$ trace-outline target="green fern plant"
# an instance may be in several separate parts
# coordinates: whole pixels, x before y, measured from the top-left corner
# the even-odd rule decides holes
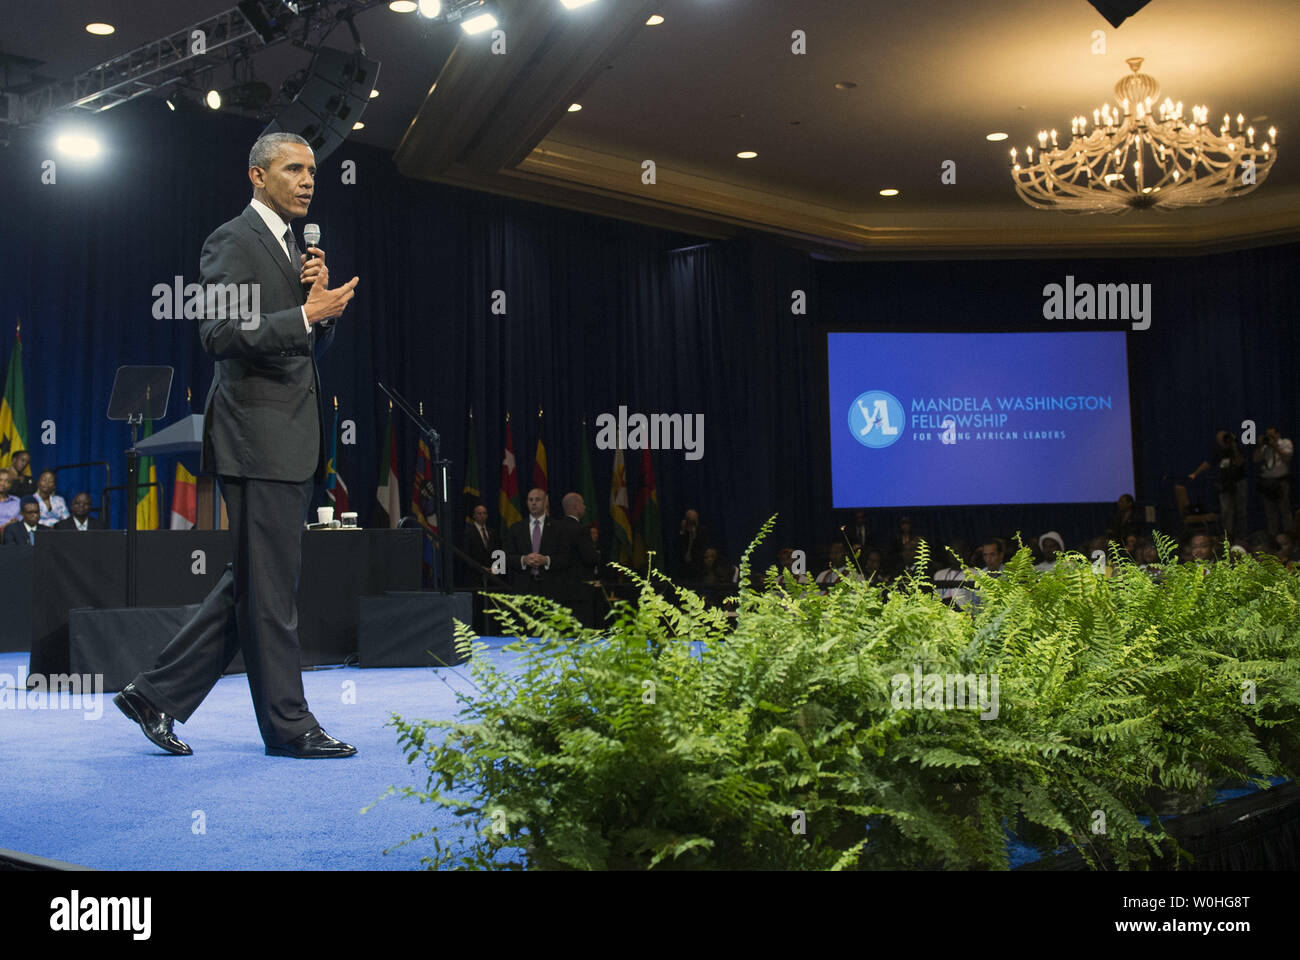
[[[1093,866],[1139,867],[1175,848],[1156,815],[1161,793],[1196,796],[1220,782],[1267,784],[1267,777],[1293,774],[1300,674],[1300,578],[1273,561],[1245,558],[1208,567],[1176,563],[1168,538],[1156,537],[1164,568],[1159,583],[1114,550],[1110,578],[1075,553],[1040,574],[1022,546],[997,577],[967,569],[979,601],[966,612],[938,600],[927,577],[930,549],[922,542],[915,567],[888,588],[847,577],[823,592],[770,568],[753,587],[753,550],[772,531],[773,517],[744,553],[734,612],[719,610],[655,572],[622,571],[640,588],[636,600],[616,603],[604,630],[585,629],[566,608],[537,597],[493,596],[497,616],[512,636],[513,667],[500,666],[462,623],[455,634],[473,680],[456,720],[391,720],[409,762],[427,767],[425,787],[389,791],[451,809],[463,829],[416,835],[433,845],[426,866],[488,869],[792,869],[1007,868],[1009,833],[1048,852],[1072,846]],[[998,679],[997,715],[898,703],[898,677],[923,674]]]

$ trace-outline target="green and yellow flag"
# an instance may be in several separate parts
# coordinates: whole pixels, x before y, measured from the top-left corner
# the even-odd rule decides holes
[[[21,322],[16,327],[14,347],[10,355],[3,398],[0,402],[0,467],[10,466],[13,453],[29,449],[27,443],[27,425],[22,367],[21,334]]]
[[[159,526],[159,508],[160,498],[158,489],[156,465],[153,457],[141,457],[139,461],[139,485],[137,489],[136,508],[136,530],[156,530]],[[144,423],[144,431],[141,440],[146,439],[153,434],[153,422],[147,419]]]

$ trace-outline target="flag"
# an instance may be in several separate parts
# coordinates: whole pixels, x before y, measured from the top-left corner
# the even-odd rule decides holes
[[[588,450],[586,424],[584,419],[582,433],[579,487],[578,492],[582,497],[586,506],[586,511],[582,522],[587,525],[599,523],[596,491],[590,458]]]
[[[177,460],[176,467],[171,512],[170,528],[174,530],[182,530],[195,528],[197,519],[196,478]]]
[[[438,565],[434,558],[437,548],[438,521],[436,492],[431,457],[425,440],[421,438],[418,444],[411,503],[413,512],[424,529],[423,564],[423,582],[427,586],[436,584]]]
[[[348,489],[338,470],[339,415],[337,397],[335,397],[335,418],[329,458],[327,462],[327,473],[325,483],[326,495],[334,506],[336,519],[344,512],[350,512]]]
[[[518,506],[518,481],[509,416],[507,412],[505,449],[500,473],[499,510],[502,536],[503,542],[511,526],[520,521],[522,516]]]
[[[392,406],[390,401],[385,445],[379,468],[380,484],[377,488],[377,499],[381,508],[387,514],[387,525],[391,528],[397,528],[401,520],[401,505],[396,448],[394,442]]]
[[[466,478],[462,493],[463,509],[466,518],[472,517],[474,508],[482,501],[482,497],[479,482],[479,471],[476,448],[476,440],[472,409],[471,407],[466,462]]]
[[[633,544],[632,531],[628,516],[628,499],[623,449],[618,447],[615,454],[610,496],[610,510],[613,523],[613,535],[615,547],[618,551],[618,562],[628,566],[631,559]]]
[[[634,508],[633,521],[636,527],[635,556],[635,563],[638,569],[647,561],[646,551],[653,551],[662,570],[663,556],[662,535],[657,490],[649,447],[642,450],[642,482]]]
[[[539,408],[538,423],[538,438],[532,474],[532,487],[548,493],[548,468],[546,454],[542,439],[542,412]]]
[[[0,467],[9,467],[13,453],[29,449],[26,441],[28,437],[25,404],[25,394],[22,372],[21,327],[19,322],[16,327],[14,347],[10,355],[3,397],[0,401]]]
[[[140,457],[139,462],[139,476],[136,501],[136,530],[156,530],[159,525],[159,491],[156,485],[157,479],[156,465],[153,457]],[[144,423],[144,431],[141,440],[146,439],[153,434],[153,421],[147,419]]]

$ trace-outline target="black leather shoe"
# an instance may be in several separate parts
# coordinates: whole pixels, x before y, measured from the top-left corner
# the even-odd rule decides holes
[[[265,751],[267,756],[282,756],[303,759],[326,758],[340,758],[354,756],[357,751],[354,747],[331,737],[318,725],[283,746],[267,746]]]
[[[173,734],[174,718],[154,708],[137,689],[132,682],[114,697],[114,702],[124,715],[138,724],[146,737],[157,746],[171,754],[186,756],[193,754],[191,748]]]

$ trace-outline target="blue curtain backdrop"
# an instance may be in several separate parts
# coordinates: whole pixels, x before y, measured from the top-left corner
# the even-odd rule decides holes
[[[830,510],[824,342],[826,330],[1028,330],[1053,328],[1041,319],[1043,286],[1073,273],[1080,281],[1152,283],[1152,329],[1129,334],[1138,499],[1171,505],[1170,475],[1184,475],[1204,458],[1215,428],[1276,421],[1293,437],[1300,417],[1296,387],[1297,245],[1181,259],[831,263],[756,236],[718,242],[401,177],[385,152],[347,143],[322,165],[309,220],[319,222],[335,283],[357,274],[362,280],[322,366],[323,390],[356,425],[356,446],[340,446],[339,468],[365,523],[377,520],[375,493],[387,408],[374,383],[381,379],[417,402],[442,435],[458,500],[472,405],[483,494],[494,519],[506,410],[510,410],[521,489],[529,488],[540,406],[555,509],[561,492],[578,486],[580,420],[618,409],[705,415],[705,456],[689,462],[679,450],[654,453],[666,545],[672,543],[682,511],[693,506],[734,558],[769,514],[781,513],[773,544],[802,546],[815,556],[843,520]],[[153,287],[178,275],[195,282],[204,237],[247,204],[246,156],[260,125],[241,118],[169,111],[152,101],[134,103],[93,118],[108,151],[91,165],[61,160],[43,137],[22,136],[0,151],[0,362],[12,348],[14,318],[22,317],[28,416],[36,467],[108,459],[120,484],[129,432],[104,418],[114,372],[122,364],[172,364],[177,370],[167,424],[184,415],[187,386],[199,411],[213,370],[191,322],[152,319]],[[924,535],[943,539],[1059,529],[1073,542],[1104,530],[1111,504],[907,510]],[[399,417],[396,421],[403,501],[409,501],[417,435]],[[612,453],[592,451],[600,514],[606,519]],[[101,490],[102,470],[61,474],[60,491]],[[886,540],[902,510],[873,512],[873,528]],[[167,515],[174,464],[161,461]],[[808,295],[806,315],[790,312],[795,289]],[[39,444],[43,421],[55,425],[57,444]],[[495,290],[505,292],[505,315],[490,311]],[[56,183],[41,183],[46,160],[55,160]],[[634,501],[640,460],[628,452]],[[125,522],[119,494],[111,521]],[[1015,383],[1016,370],[1006,369],[1002,388]]]

